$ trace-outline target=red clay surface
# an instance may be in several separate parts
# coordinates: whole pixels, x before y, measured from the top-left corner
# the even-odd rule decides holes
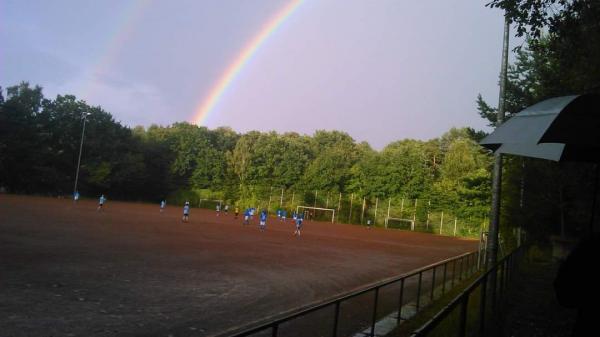
[[[477,242],[428,234],[378,229],[369,230],[359,226],[314,222],[305,223],[301,238],[292,237],[293,225],[270,218],[265,232],[259,232],[256,218],[250,226],[243,226],[241,218],[235,221],[232,214],[217,217],[215,211],[192,209],[189,223],[181,223],[182,207],[170,206],[161,214],[157,205],[108,201],[103,211],[96,213],[96,202],[87,200],[77,203],[63,199],[0,195],[0,336],[204,336],[217,334],[231,328],[262,320],[269,316],[343,293],[384,278],[401,274],[438,261],[477,249]]]

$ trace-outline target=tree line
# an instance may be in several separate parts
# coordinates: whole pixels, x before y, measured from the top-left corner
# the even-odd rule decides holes
[[[440,137],[425,141],[408,139],[392,142],[378,152],[365,142],[357,142],[345,132],[320,130],[311,135],[252,131],[241,134],[225,127],[210,129],[186,123],[175,123],[171,125],[129,128],[114,120],[111,114],[98,107],[91,106],[71,95],[59,95],[54,99],[44,98],[41,88],[24,82],[6,89],[6,98],[0,96],[0,186],[12,193],[25,193],[70,195],[73,191],[84,113],[88,112],[78,188],[82,196],[94,197],[102,193],[116,199],[154,201],[195,197],[221,198],[233,204],[256,198],[269,187],[297,191],[299,196],[313,192],[354,194],[358,198],[398,198],[432,200],[437,206],[455,210],[462,216],[484,216],[489,203],[490,157],[476,142],[484,135],[469,128],[452,129]]]

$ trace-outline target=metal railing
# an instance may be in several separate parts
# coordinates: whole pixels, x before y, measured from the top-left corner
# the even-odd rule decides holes
[[[304,307],[254,325],[231,330],[218,336],[234,336],[238,337],[255,335],[266,336],[280,336],[280,326],[288,323],[306,319],[304,327],[319,324],[319,335],[337,336],[341,334],[355,333],[359,331],[340,331],[340,325],[344,319],[348,321],[357,321],[357,315],[361,315],[360,319],[368,319],[370,327],[362,326],[368,330],[366,335],[375,336],[376,324],[379,316],[397,313],[394,317],[397,325],[407,318],[403,309],[409,306],[413,314],[422,309],[425,301],[432,301],[443,294],[457,282],[472,275],[479,270],[479,255],[477,251],[460,255],[416,270],[408,273],[381,281],[343,295],[324,301]],[[367,318],[364,313],[360,314],[352,313],[354,306],[348,305],[346,315],[341,315],[343,304],[369,293],[373,294],[371,299],[363,297],[359,306],[363,308],[371,302]],[[382,307],[380,303],[382,299],[381,293],[384,289],[389,292],[384,299],[389,303],[391,299],[391,286],[399,287],[393,291],[395,295],[393,309],[389,306],[386,310],[377,310]],[[327,310],[328,320],[321,317],[317,320],[308,316],[326,309],[334,309],[331,311]],[[303,328],[290,329],[290,335],[307,335],[302,333]],[[417,278],[416,282],[410,282],[410,278]],[[414,291],[412,299],[409,292]]]
[[[498,316],[499,302],[505,297],[508,286],[518,262],[522,256],[524,248],[520,247],[506,256],[480,276],[437,314],[422,326],[412,333],[410,337],[421,337],[433,335],[454,336],[462,337],[467,336],[485,336],[487,326]],[[468,315],[474,311],[477,311],[475,315]]]

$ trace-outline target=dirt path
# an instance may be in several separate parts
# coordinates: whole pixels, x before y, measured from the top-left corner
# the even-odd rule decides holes
[[[0,195],[0,330],[3,336],[99,336],[170,335],[205,336],[338,294],[385,277],[397,275],[434,262],[476,249],[477,242],[426,234],[375,229],[368,230],[360,226],[307,222],[301,238],[292,237],[293,225],[269,219],[267,232],[258,232],[256,223],[245,227],[231,215],[217,217],[213,211],[192,209],[190,223],[180,222],[181,208],[169,207],[161,215],[157,205],[108,202],[104,211],[97,213],[95,201],[81,201],[75,205],[70,200]]]

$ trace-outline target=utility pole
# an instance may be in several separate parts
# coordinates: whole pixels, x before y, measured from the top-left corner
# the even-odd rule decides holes
[[[498,239],[500,216],[501,189],[502,169],[502,157],[500,153],[496,153],[494,156],[493,179],[492,184],[492,202],[490,216],[490,223],[488,235],[487,257],[486,264],[488,268],[493,266],[497,262],[498,246],[499,244]],[[505,94],[507,78],[508,55],[509,33],[510,21],[507,15],[505,14],[503,45],[501,70],[500,75],[500,84],[499,101],[497,115],[497,127],[503,122],[505,115]]]
[[[82,135],[81,136],[79,153],[77,166],[76,171],[76,175],[75,179],[73,197],[77,192],[78,178],[79,172],[82,153],[82,150],[84,139],[85,128],[87,117],[92,114],[88,112],[84,112],[82,117],[83,121]]]

